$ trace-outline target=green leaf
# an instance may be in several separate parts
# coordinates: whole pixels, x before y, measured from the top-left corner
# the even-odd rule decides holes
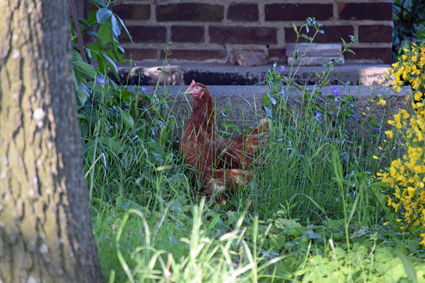
[[[106,8],[101,8],[97,11],[96,16],[97,20],[99,24],[104,24],[112,15],[112,11]]]
[[[266,93],[266,95],[270,101],[273,105],[276,105],[276,99],[272,97],[269,93]]]
[[[378,123],[377,119],[374,117],[371,118],[371,123],[373,127],[378,127],[379,124]]]
[[[408,257],[403,254],[400,250],[396,249],[395,251],[394,249],[394,254],[398,257],[399,257],[403,264],[405,271],[406,274],[408,278],[411,282],[416,283],[418,282],[416,274],[416,271],[414,266],[408,258]]]
[[[301,34],[300,36],[305,39],[311,42],[312,40],[312,38],[305,34]]]
[[[299,34],[297,33],[299,33],[296,25],[294,24],[292,24],[294,30],[297,35]]]
[[[117,37],[121,34],[121,29],[119,24],[115,15],[112,15],[111,20],[112,26],[112,30],[113,34]]]
[[[112,31],[110,27],[110,25],[104,24],[100,26],[98,30],[97,37],[101,49],[105,49],[108,47],[109,43],[112,43],[113,41],[113,36]]]
[[[120,108],[120,112],[122,120],[126,126],[130,128],[134,128],[134,120],[131,115],[127,112],[121,109]]]
[[[84,105],[84,104],[87,100],[90,93],[88,87],[83,84],[80,84],[77,90],[77,95],[80,105]]]
[[[120,23],[124,30],[131,42],[132,44],[133,42],[133,40],[131,35],[125,25],[123,21],[120,17],[117,16],[117,18],[120,22]]]
[[[108,62],[109,64],[113,69],[113,71],[116,77],[119,79],[118,72],[118,68],[115,62],[109,57],[104,53],[103,56]]]
[[[94,0],[96,3],[102,7],[106,7],[106,3],[105,0]]]
[[[72,62],[75,70],[80,73],[87,78],[94,79],[95,79],[96,75],[96,72],[92,65],[89,64],[83,61],[78,53],[74,52],[72,58]]]
[[[421,40],[425,39],[425,28],[423,28],[423,29],[416,32],[415,34],[415,38],[419,39],[423,39]]]

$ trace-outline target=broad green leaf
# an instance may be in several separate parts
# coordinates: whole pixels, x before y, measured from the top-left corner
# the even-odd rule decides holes
[[[408,257],[403,254],[400,250],[396,249],[395,251],[394,249],[394,254],[398,257],[399,257],[402,262],[407,276],[410,280],[411,282],[416,283],[418,282],[415,268],[411,261],[408,258]]]
[[[112,30],[115,36],[118,37],[121,33],[121,29],[119,24],[115,15],[112,15],[111,20],[112,26]]]
[[[99,24],[104,24],[112,15],[112,11],[106,8],[101,8],[97,11],[96,16],[97,20]]]
[[[113,42],[113,35],[110,27],[108,24],[104,24],[100,26],[98,30],[97,37],[101,49],[105,49],[107,48],[109,44]]]
[[[87,101],[87,100],[90,94],[90,92],[88,88],[84,84],[80,84],[77,90],[77,96],[81,106],[82,105]]]
[[[93,67],[93,66],[87,63],[82,60],[78,53],[76,54],[74,51],[72,58],[72,62],[76,71],[80,73],[86,77],[93,79],[96,77],[96,72]]]

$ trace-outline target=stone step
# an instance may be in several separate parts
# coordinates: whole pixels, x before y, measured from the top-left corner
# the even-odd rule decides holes
[[[299,57],[303,56],[310,57],[332,57],[334,58],[339,56],[341,52],[342,48],[341,44],[332,44],[302,43],[296,44],[298,45],[292,44],[288,44],[285,50],[286,57],[293,57],[293,51],[295,46],[297,51]]]
[[[212,95],[216,109],[216,114],[219,125],[224,122],[233,124],[242,129],[255,126],[260,118],[267,117],[262,107],[263,97],[267,90],[266,86],[256,85],[252,86],[240,85],[209,85],[208,87]],[[336,85],[332,86],[327,86],[322,89],[322,96],[334,95],[335,88],[339,91],[341,97],[348,95],[352,96],[356,100],[352,103],[358,108],[357,114],[361,119],[361,113],[364,112],[377,118],[388,117],[397,112],[400,107],[405,107],[406,103],[406,96],[412,93],[409,87],[403,87],[400,93],[395,94],[390,87],[372,86],[357,86]],[[157,94],[167,95],[171,109],[171,113],[176,119],[177,123],[177,127],[181,129],[185,122],[191,114],[192,96],[183,94],[189,85],[175,85],[173,86],[159,86]],[[300,99],[302,92],[296,88],[289,88],[286,93],[290,107],[296,107],[295,99]],[[385,106],[369,101],[372,99],[378,100],[377,95],[384,97],[387,102]],[[144,94],[152,95],[154,91],[154,86],[144,86]],[[129,86],[128,88],[131,92],[136,93],[136,86]],[[310,85],[305,87],[310,90],[314,90],[314,86]]]
[[[159,77],[162,83],[169,85],[188,85],[193,79],[208,85],[252,85],[266,81],[267,72],[272,69],[273,65],[244,67],[227,64],[211,63],[184,63],[170,60],[169,65],[165,66],[164,71],[161,75],[163,65],[161,61],[147,61],[139,62],[137,66],[133,67],[125,66],[121,67],[119,71],[121,82],[119,83],[126,85],[155,85]],[[334,66],[334,70],[329,77],[330,84],[337,85],[343,84],[362,85],[371,86],[383,82],[387,77],[387,71],[390,65],[352,64]],[[317,82],[315,72],[321,73],[326,68],[323,66],[301,66],[294,77],[294,81],[301,85],[311,85]],[[291,70],[290,66],[285,66],[285,70],[281,73],[286,76],[290,75]],[[276,69],[280,70],[279,64]]]

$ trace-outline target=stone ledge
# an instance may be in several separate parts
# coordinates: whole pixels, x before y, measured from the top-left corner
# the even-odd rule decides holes
[[[184,63],[170,60],[161,78],[161,83],[165,83],[169,85],[189,85],[192,79],[208,85],[253,85],[258,83],[265,82],[267,71],[271,69],[272,65],[261,66],[241,67],[228,64],[210,63]],[[353,85],[364,85],[368,86],[375,85],[385,80],[389,65],[355,64],[346,64],[335,67],[329,78],[330,84],[339,85],[349,83]],[[124,66],[120,68],[120,76],[122,84],[133,85],[154,85],[160,76],[162,67],[162,61],[144,61],[133,67]],[[324,66],[301,66],[295,77],[295,82],[301,85],[309,85],[314,84],[317,80],[314,72],[320,73],[324,70]],[[291,67],[285,66],[284,75],[288,75]]]
[[[218,123],[224,122],[231,123],[242,129],[255,126],[259,119],[266,116],[262,108],[263,96],[267,90],[266,86],[256,85],[252,86],[210,85],[209,88],[215,104]],[[378,118],[388,117],[397,112],[400,107],[404,107],[405,99],[407,95],[411,94],[410,87],[402,87],[402,91],[396,95],[391,88],[375,86],[371,87],[365,86],[353,86],[335,85],[322,88],[322,95],[333,95],[332,87],[336,87],[340,92],[341,96],[350,95],[356,99],[354,104],[358,109],[358,116],[363,112],[370,113]],[[177,125],[180,130],[191,113],[192,99],[189,95],[183,95],[188,86],[183,84],[182,86],[167,86],[166,89],[161,85],[158,89],[158,94],[166,94],[171,108],[171,113],[176,117]],[[293,99],[301,96],[302,92],[295,88],[291,88],[288,92],[289,103],[294,106]],[[387,101],[387,106],[377,105],[369,100],[378,95],[383,95]],[[154,86],[145,86],[145,93],[151,95],[154,90]],[[130,92],[135,92],[135,86],[128,86]],[[220,113],[222,109],[226,109],[226,117]],[[314,86],[306,86],[307,89],[313,89]]]

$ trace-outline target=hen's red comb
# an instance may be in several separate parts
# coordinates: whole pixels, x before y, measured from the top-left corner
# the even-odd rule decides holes
[[[193,88],[195,85],[196,83],[193,79],[189,87],[189,88]]]

